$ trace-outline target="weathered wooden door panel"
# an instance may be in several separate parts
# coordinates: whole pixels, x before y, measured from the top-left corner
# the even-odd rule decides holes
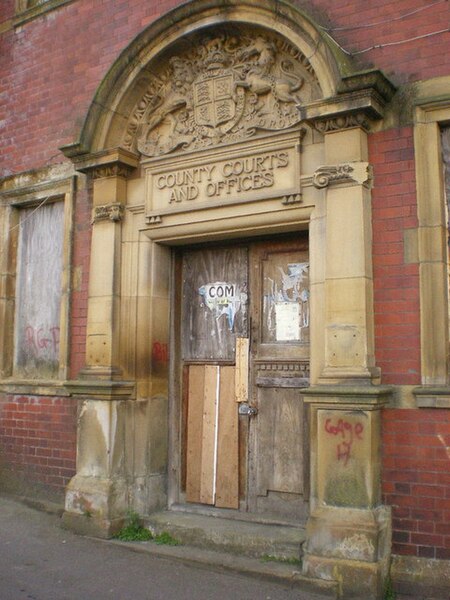
[[[251,510],[295,520],[306,517],[305,454],[305,412],[301,391],[308,383],[309,343],[309,265],[306,238],[272,243],[262,243],[253,246],[250,255],[252,279],[250,288],[252,327],[251,374],[253,402],[258,411],[257,417],[251,420],[249,446],[250,450],[248,500]]]
[[[303,494],[303,403],[299,397],[298,390],[278,388],[273,389],[267,388],[259,390],[259,414],[253,425],[256,429],[257,449],[257,456],[263,456],[264,460],[258,461],[257,474],[257,492],[259,496],[266,496],[271,491],[288,493]]]
[[[184,361],[234,362],[235,356],[236,338],[248,336],[247,327],[248,281],[247,248],[233,248],[205,249],[184,253],[183,258],[182,332],[182,357]]]
[[[259,304],[252,309],[260,316],[254,341],[258,343],[257,353],[260,357],[264,355],[285,360],[290,357],[297,358],[302,354],[308,355],[309,349],[309,265],[307,252],[303,250],[273,246],[269,247],[256,248],[253,254],[257,276],[253,283],[253,304]]]

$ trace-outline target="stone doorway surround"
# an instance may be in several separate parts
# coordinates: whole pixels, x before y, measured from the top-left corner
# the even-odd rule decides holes
[[[151,25],[120,56],[102,83],[90,108],[78,142],[61,149],[73,162],[76,170],[91,179],[93,191],[92,240],[87,333],[86,365],[77,380],[66,382],[67,389],[80,400],[77,473],[67,488],[64,522],[75,529],[107,537],[120,527],[129,507],[144,515],[168,506],[167,483],[179,460],[168,452],[175,419],[169,391],[170,363],[171,247],[196,242],[243,238],[309,229],[311,269],[311,387],[302,392],[311,409],[311,496],[303,574],[339,582],[342,597],[380,598],[390,562],[390,516],[380,497],[380,412],[391,390],[381,387],[374,357],[371,240],[371,170],[368,161],[367,138],[372,122],[383,118],[384,108],[396,90],[379,71],[357,73],[339,48],[302,12],[283,1],[248,2],[203,0],[182,5]],[[229,202],[225,197],[228,163],[240,156],[259,159],[261,164],[277,152],[288,164],[284,172],[273,170],[267,187],[254,185]],[[155,73],[158,81],[188,67],[183,58],[184,40],[196,40],[204,52],[205,74],[192,57],[187,78],[193,105],[177,94],[153,89]],[[224,176],[221,197],[219,180],[211,180],[178,198],[167,187],[168,172],[188,173],[192,179],[206,165],[215,165]],[[250,111],[250,96],[263,111],[283,109],[271,122]],[[202,112],[200,83],[216,94]],[[244,116],[253,126],[238,130]],[[218,88],[219,68],[225,87]],[[244,66],[239,76],[238,56]],[[227,96],[226,82],[234,88]]]

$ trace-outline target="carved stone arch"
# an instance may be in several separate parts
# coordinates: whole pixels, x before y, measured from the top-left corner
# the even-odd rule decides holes
[[[232,0],[224,5],[223,0],[202,0],[190,2],[171,11],[153,23],[136,38],[122,53],[112,66],[99,87],[89,110],[78,141],[62,149],[66,155],[72,157],[82,154],[97,152],[107,148],[120,147],[123,143],[123,133],[133,112],[147,91],[149,79],[154,76],[154,67],[162,58],[176,54],[176,48],[184,47],[182,41],[210,35],[226,30],[231,31],[235,28],[251,27],[260,32],[267,32],[281,40],[285,40],[289,52],[296,53],[296,57],[316,80],[319,93],[310,99],[315,103],[320,99],[330,99],[336,97],[345,87],[342,80],[352,75],[354,70],[348,57],[318,25],[301,10],[282,0],[262,0],[257,6],[248,0]]]

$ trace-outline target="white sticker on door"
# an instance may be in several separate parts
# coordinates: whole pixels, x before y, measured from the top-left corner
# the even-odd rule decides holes
[[[276,327],[276,341],[298,341],[300,338],[300,317],[299,304],[291,302],[276,302],[275,305]]]

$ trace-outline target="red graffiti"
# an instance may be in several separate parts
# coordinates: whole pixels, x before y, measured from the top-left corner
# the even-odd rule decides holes
[[[152,357],[155,362],[160,362],[167,363],[169,359],[169,348],[168,344],[159,342],[154,342],[152,348]]]
[[[336,456],[338,461],[343,461],[345,466],[350,458],[351,454],[352,446],[355,440],[362,440],[363,438],[364,425],[360,422],[353,424],[342,419],[338,420],[337,424],[333,425],[332,423],[332,419],[328,418],[325,423],[325,431],[329,434],[335,436],[340,436],[341,440],[336,447]]]
[[[37,355],[46,353],[46,351],[57,353],[59,348],[60,338],[60,327],[39,328],[35,328],[32,326],[27,326],[25,329],[25,344]]]

